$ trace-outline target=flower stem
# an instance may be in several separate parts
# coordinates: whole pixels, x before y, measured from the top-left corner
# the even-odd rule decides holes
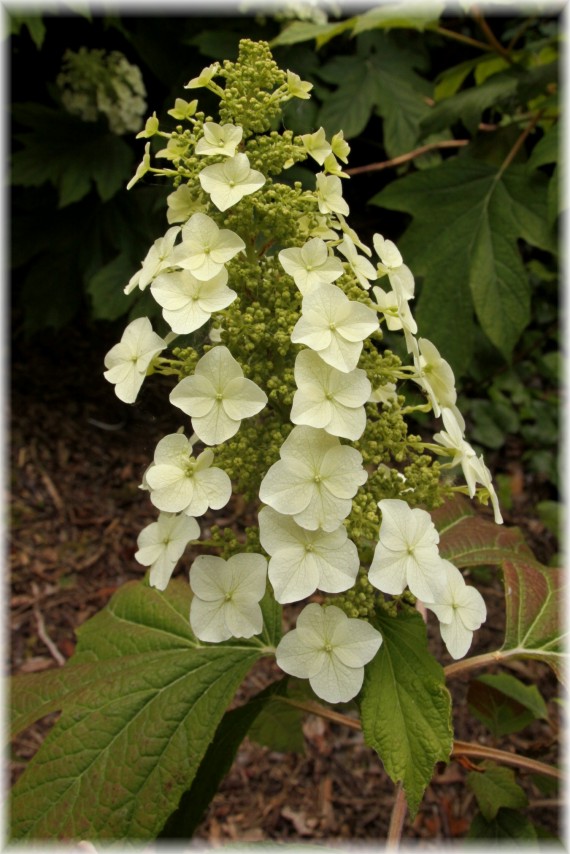
[[[534,114],[529,122],[515,142],[501,166],[498,172],[495,180],[499,181],[504,173],[509,167],[520,150],[526,139],[533,130],[543,114],[544,110],[539,110]]]
[[[392,810],[386,843],[386,848],[394,850],[398,848],[402,837],[403,827],[407,811],[407,803],[402,785],[398,783],[396,789],[395,801]]]

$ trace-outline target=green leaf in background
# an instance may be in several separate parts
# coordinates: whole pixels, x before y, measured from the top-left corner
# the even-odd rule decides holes
[[[336,23],[331,23],[323,24],[304,21],[295,21],[286,26],[281,33],[270,42],[270,47],[272,48],[280,46],[291,45],[306,41],[315,39],[317,48],[321,47],[337,35],[351,29],[355,20],[352,18]]]
[[[129,252],[122,252],[110,262],[101,267],[89,280],[87,284],[87,291],[91,298],[92,310],[92,315],[95,319],[114,320],[123,315],[129,303],[124,293],[124,288],[136,267]]]
[[[482,839],[499,841],[503,844],[507,842],[516,843],[521,843],[528,849],[527,842],[537,840],[537,834],[535,828],[529,820],[518,811],[507,808],[501,808],[493,820],[487,821],[480,813],[474,817],[467,835],[467,839]]]
[[[536,169],[544,165],[558,163],[560,152],[559,127],[557,122],[539,141],[534,148],[528,160],[528,167],[531,169]]]
[[[496,817],[499,810],[504,807],[518,809],[526,807],[528,802],[525,792],[517,783],[512,769],[499,766],[491,762],[484,762],[478,767],[482,770],[468,773],[466,782],[468,787],[475,795],[480,811],[486,821],[492,821]]]
[[[14,136],[23,146],[12,155],[12,184],[27,186],[39,186],[49,181],[58,190],[60,208],[79,200],[89,193],[92,180],[102,201],[108,200],[119,190],[124,188],[132,172],[134,155],[127,143],[120,137],[105,130],[102,124],[84,122],[62,110],[57,110],[37,104],[16,104],[13,108],[14,119],[33,130],[17,132]]]
[[[411,8],[409,2],[384,4],[370,9],[366,12],[355,17],[352,34],[357,35],[372,29],[410,29],[420,31],[424,31],[436,25],[446,6],[440,2],[431,2],[423,15],[419,5]]]
[[[415,218],[398,243],[406,262],[423,283],[416,314],[420,330],[438,346],[458,375],[463,374],[471,361],[474,333],[474,310],[487,337],[505,357],[509,358],[513,348],[530,318],[530,286],[518,244],[520,239],[547,251],[556,252],[556,240],[546,221],[547,177],[514,165],[504,172],[492,165],[466,157],[454,157],[436,168],[416,173],[395,181],[370,200],[372,204],[409,213]]]
[[[423,64],[423,56],[406,46],[402,47],[389,34],[378,32],[369,35],[360,43],[356,56],[335,56],[319,70],[318,74],[325,82],[336,84],[338,88],[327,97],[318,115],[318,120],[330,136],[342,129],[346,138],[352,138],[363,131],[373,111],[377,111],[384,121],[383,136],[383,145],[390,158],[411,150],[417,142],[420,122],[429,110],[425,99],[431,94],[431,84],[413,70]]]
[[[440,534],[439,548],[441,556],[460,568],[474,567],[491,564],[502,567],[506,609],[505,639],[500,651],[506,657],[536,658],[549,664],[558,677],[562,679],[563,646],[564,636],[561,609],[564,598],[564,575],[560,569],[542,565],[535,559],[519,529],[500,526],[473,514],[468,502],[458,496],[432,512],[433,521]]]
[[[39,8],[35,15],[31,11],[27,14],[14,14],[8,10],[8,21],[9,33],[13,35],[20,35],[22,27],[26,27],[37,49],[40,50],[43,44],[46,32],[46,28],[41,16],[41,12]]]
[[[314,699],[314,695],[307,682],[289,678],[282,681],[281,687],[266,703],[254,722],[248,734],[250,738],[259,744],[277,752],[294,752],[303,754],[305,750],[305,741],[302,726],[302,722],[305,712],[283,701],[283,697],[304,701]]]
[[[439,761],[448,761],[453,741],[451,721],[451,699],[444,682],[443,670],[428,651],[425,623],[417,612],[401,612],[394,618],[378,610],[375,624],[382,634],[383,643],[374,659],[366,668],[360,703],[362,725],[365,742],[377,752],[388,774],[394,783],[402,782],[411,814],[416,814],[424,792],[433,775],[435,764]]]
[[[270,685],[243,705],[226,713],[219,725],[189,790],[184,793],[176,810],[168,819],[159,835],[161,839],[181,838],[187,840],[191,838],[224,777],[230,769],[240,745],[255,723],[257,718],[272,701],[273,697],[285,690],[286,680],[281,680]]]
[[[510,70],[492,76],[478,86],[472,87],[439,101],[431,110],[421,124],[424,132],[429,133],[440,131],[451,126],[460,120],[471,135],[475,134],[483,112],[489,107],[507,103],[516,93],[520,75]]]
[[[185,581],[172,581],[163,594],[144,583],[128,583],[115,594],[108,606],[79,630],[78,650],[67,666],[56,674],[62,715],[14,787],[11,808],[11,835],[16,839],[153,839],[191,784],[216,729],[245,674],[264,651],[258,639],[204,646],[193,637],[188,620],[191,593]],[[38,703],[53,708],[55,699],[46,688],[44,673],[38,685]],[[26,681],[26,702],[16,699],[29,721],[33,682]]]
[[[538,718],[549,719],[546,705],[536,685],[526,685],[509,673],[486,674],[475,679],[469,684],[467,700],[471,713],[487,726],[494,736],[498,737],[519,731]]]

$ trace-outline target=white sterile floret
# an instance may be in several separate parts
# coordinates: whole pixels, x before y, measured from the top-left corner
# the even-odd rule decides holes
[[[330,284],[342,275],[344,271],[341,260],[330,254],[324,240],[315,237],[306,242],[302,247],[285,249],[280,251],[278,257],[282,266],[287,273],[292,276],[300,292],[305,296],[321,284]]]
[[[419,372],[419,376],[415,381],[424,389],[432,405],[435,417],[440,417],[441,407],[450,407],[455,404],[457,396],[455,386],[455,378],[451,367],[447,361],[442,358],[435,345],[426,338],[418,338],[419,355],[414,354],[414,361]]]
[[[231,304],[237,296],[236,292],[225,286],[229,275],[224,267],[215,277],[206,281],[198,280],[188,269],[163,274],[157,277],[151,286],[152,295],[163,309],[163,316],[173,331],[179,334],[187,334],[199,328],[211,318],[212,313],[222,310]]]
[[[391,382],[386,382],[386,383],[378,387],[372,391],[368,402],[378,403],[384,406],[389,407],[397,403],[398,396],[397,391],[396,384]]]
[[[205,122],[203,128],[204,132],[204,136],[198,140],[195,149],[196,154],[203,155],[215,155],[217,154],[232,157],[235,155],[236,149],[242,139],[243,133],[243,128],[232,124],[221,125],[213,122]]]
[[[324,284],[312,291],[303,298],[302,313],[291,334],[291,342],[304,344],[317,352],[325,362],[341,371],[348,373],[356,367],[362,351],[363,341],[380,326],[376,313],[361,302],[349,300],[342,290],[334,285]]]
[[[218,72],[220,67],[220,62],[215,62],[212,64],[204,68],[198,77],[193,78],[183,87],[190,89],[195,88],[199,88],[207,86]]]
[[[175,98],[175,107],[167,111],[167,114],[179,121],[187,120],[195,114],[198,104],[198,100],[194,100],[188,102],[180,98]]]
[[[205,167],[199,174],[199,181],[204,191],[210,194],[211,200],[219,210],[224,211],[236,204],[245,196],[256,192],[265,182],[265,178],[261,172],[251,169],[247,155],[240,153],[221,163]]]
[[[190,270],[198,280],[208,280],[216,276],[229,261],[239,252],[245,249],[245,243],[236,233],[228,229],[220,229],[214,221],[205,214],[199,212],[194,214],[182,228],[181,233],[182,243],[174,249],[171,258],[172,264]]]
[[[396,331],[402,329],[403,324],[399,314],[399,307],[395,292],[392,290],[386,293],[379,285],[371,288],[378,306],[378,310],[383,313],[387,327],[391,331]],[[415,331],[418,331],[416,326]]]
[[[331,146],[333,154],[343,162],[348,163],[348,156],[350,152],[350,147],[348,143],[344,138],[344,132],[341,130],[332,137]]]
[[[170,224],[186,222],[192,214],[200,210],[202,203],[187,184],[181,184],[176,190],[167,197],[167,220]]]
[[[488,492],[494,512],[494,520],[496,524],[503,524],[503,519],[500,510],[497,494],[493,485],[490,471],[484,462],[483,456],[477,457],[474,456],[462,461],[462,467],[467,481],[469,484],[468,474],[474,480],[482,485]],[[472,495],[470,490],[470,494],[473,498],[474,490]]]
[[[311,134],[305,134],[300,137],[306,150],[309,154],[319,165],[323,165],[326,158],[333,152],[330,143],[327,141],[324,129],[321,127],[319,130]]]
[[[360,285],[366,289],[370,289],[370,280],[375,280],[377,277],[376,271],[368,259],[358,254],[354,243],[349,235],[345,234],[342,241],[338,247],[338,251],[344,255],[348,262],[351,269]]]
[[[295,677],[308,679],[313,690],[321,699],[331,703],[347,702],[356,696],[361,689],[364,677],[364,665],[373,659],[382,643],[382,635],[366,621],[348,617],[342,610],[333,605],[325,607],[312,603],[304,608],[297,618],[296,628],[282,638],[276,650],[276,660],[279,667],[285,672]]]
[[[360,249],[369,257],[371,258],[372,252],[360,239],[355,230],[351,228],[346,220],[342,215],[337,213],[336,218],[339,223],[333,227],[341,230],[343,234],[348,235],[356,247]]]
[[[412,508],[402,499],[384,499],[378,503],[382,516],[379,538],[369,572],[369,582],[381,592],[399,595],[408,586],[411,592],[422,601],[433,601],[432,588],[442,573],[441,560],[438,549],[439,535],[428,512],[418,508]]]
[[[252,381],[245,378],[241,367],[225,346],[216,346],[202,357],[196,366],[194,375],[181,380],[171,393],[169,398],[172,404],[191,416],[193,428],[199,438],[208,445],[216,445],[232,437],[239,429],[242,419],[257,415],[265,406],[268,399],[265,393]]]
[[[204,450],[198,457],[194,459],[192,441],[179,433],[166,435],[157,445],[154,456],[154,463],[145,471],[145,481],[150,493],[151,502],[160,510],[174,513],[183,512],[190,516],[201,516],[208,508],[219,509],[227,504],[231,496],[231,480],[222,469],[211,466],[215,456],[210,449]]]
[[[170,258],[176,239],[180,231],[180,226],[174,226],[168,230],[164,236],[156,240],[153,244],[142,263],[141,269],[132,276],[128,284],[124,289],[124,293],[128,294],[138,286],[141,290],[145,289],[160,272],[173,265]]]
[[[324,429],[330,434],[352,440],[360,438],[366,426],[366,416],[364,405],[371,395],[371,385],[364,370],[357,368],[348,373],[342,372],[325,363],[317,353],[307,349],[298,353],[295,364],[295,381],[298,386],[294,396],[290,419],[295,424],[301,424]]]
[[[302,80],[299,75],[287,69],[287,79],[286,84],[289,97],[296,97],[300,99],[310,99],[309,91],[313,88],[313,84]]]
[[[466,585],[461,572],[447,560],[442,560],[444,570],[438,584],[434,587],[433,600],[425,602],[426,607],[435,613],[440,623],[440,634],[451,656],[455,659],[460,659],[466,654],[472,642],[473,632],[479,628],[486,618],[486,606],[480,593],[473,587]]]
[[[342,188],[341,179],[337,176],[328,176],[323,173],[316,174],[316,186],[319,211],[324,214],[335,213],[344,215],[348,215],[349,211],[348,205],[342,196]]]
[[[345,526],[341,523],[332,533],[321,530],[309,531],[299,526],[292,517],[281,514],[269,507],[264,507],[259,514],[260,544],[271,556],[268,575],[278,602],[284,604],[305,599],[318,589],[328,593],[336,593],[347,590],[353,585],[359,569],[359,559],[356,546],[348,537]]]
[[[341,444],[339,440],[322,430],[306,426],[296,426],[289,435],[280,449],[281,460],[272,465],[261,482],[259,494],[261,501],[281,513],[292,516],[300,526],[309,530],[320,528],[328,532],[334,531],[352,509],[352,499],[361,485],[367,480],[368,474],[363,467],[361,454],[354,448]]]
[[[134,403],[145,378],[147,370],[154,357],[167,347],[167,343],[153,331],[148,317],[141,317],[131,322],[126,328],[120,342],[112,347],[105,357],[104,364],[107,369],[103,375],[110,382],[115,385],[115,392],[118,398],[126,403]]]
[[[350,178],[349,174],[343,171],[335,156],[331,152],[325,159],[323,165],[323,169],[325,174],[329,174],[337,176],[340,178]]]
[[[227,562],[219,557],[202,555],[196,558],[190,570],[190,586],[194,594],[190,610],[190,625],[197,638],[207,642],[222,642],[232,637],[248,638],[261,633],[263,626],[263,615],[259,604],[266,590],[267,559],[259,554],[245,553],[231,556]]]
[[[150,142],[146,142],[143,159],[137,168],[134,177],[126,184],[126,189],[129,190],[149,171],[151,167],[150,146]]]
[[[138,550],[134,556],[139,563],[145,566],[150,566],[149,586],[165,591],[177,562],[181,557],[189,542],[199,539],[200,531],[197,521],[191,516],[160,512],[158,517],[157,521],[150,524],[141,531],[137,539]]]
[[[373,244],[380,261],[378,268],[379,277],[388,274],[389,281],[399,300],[411,300],[414,296],[415,284],[413,275],[409,269],[403,262],[402,256],[393,242],[385,239],[376,233],[373,237]]]
[[[433,437],[436,443],[440,444],[450,452],[452,457],[452,466],[461,463],[467,458],[476,456],[476,452],[464,438],[465,423],[457,407],[442,407],[441,411],[441,415],[445,429],[437,433]],[[473,480],[473,495],[475,489]]]

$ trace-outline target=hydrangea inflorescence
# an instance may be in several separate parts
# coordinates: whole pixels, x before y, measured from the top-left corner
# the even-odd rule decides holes
[[[208,89],[220,99],[218,118],[199,111],[197,102],[178,98],[169,114],[179,124],[167,131],[153,115],[141,136],[159,138],[163,144],[152,159],[149,142],[130,187],[149,172],[171,180],[165,236],[157,240],[124,291],[148,288],[171,331],[158,337],[147,318],[135,320],[107,357],[107,377],[123,400],[134,402],[145,375],[161,373],[177,377],[169,401],[187,416],[188,437],[181,431],[161,439],[141,485],[160,512],[158,521],[140,534],[136,559],[149,568],[149,584],[163,590],[187,544],[216,550],[219,556],[198,555],[189,572],[194,598],[189,620],[196,638],[207,643],[260,634],[262,627],[261,599],[266,595],[283,604],[311,599],[274,652],[283,671],[309,679],[316,694],[330,702],[346,702],[361,690],[364,666],[375,656],[383,640],[374,623],[375,608],[410,608],[416,595],[439,618],[443,640],[454,658],[463,656],[486,613],[482,598],[438,552],[438,535],[428,512],[456,490],[492,502],[497,523],[503,521],[487,467],[465,439],[465,425],[457,407],[453,371],[431,342],[420,337],[409,306],[414,297],[414,277],[393,242],[374,234],[374,251],[363,243],[345,219],[350,212],[341,190],[349,147],[341,132],[328,141],[324,129],[300,136],[277,130],[284,105],[293,98],[309,99],[312,85],[277,67],[266,44],[242,40],[237,62],[214,63],[187,84],[187,90]],[[201,541],[196,517],[229,503],[232,491],[254,503],[259,525],[247,529],[245,544],[214,527],[210,538]],[[415,408],[442,417],[443,428],[430,444],[409,433],[404,415]],[[403,333],[409,365],[384,346],[382,326]],[[305,160],[317,170],[310,189],[289,178],[288,168]],[[407,404],[401,385],[410,379],[425,394],[425,404]],[[446,470],[461,466],[466,484],[455,485]]]

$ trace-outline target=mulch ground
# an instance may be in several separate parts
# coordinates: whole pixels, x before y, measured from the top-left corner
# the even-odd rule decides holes
[[[146,384],[138,402],[129,408],[118,401],[102,375],[104,354],[120,337],[121,331],[103,324],[54,334],[45,333],[27,343],[18,335],[12,351],[10,450],[8,483],[11,518],[8,539],[11,574],[10,613],[12,673],[30,673],[60,666],[74,653],[75,629],[105,606],[114,592],[128,580],[143,578],[144,570],[134,559],[138,532],[156,517],[147,495],[137,488],[160,437],[181,427],[180,417],[167,403],[168,381],[157,377]],[[304,724],[305,754],[280,753],[246,739],[194,837],[214,845],[233,842],[378,843],[386,837],[395,791],[375,753],[364,744],[361,733],[310,715]],[[550,721],[538,721],[495,745],[487,730],[469,713],[466,702],[467,678],[451,681],[456,738],[516,751],[545,762],[558,763],[558,686],[548,667],[527,661],[513,664],[513,672],[529,684],[536,683],[548,702]],[[435,843],[464,837],[477,807],[465,781],[468,768],[454,760],[436,773],[415,820],[406,822],[403,839]],[[506,514],[506,523],[520,525],[539,558],[546,562],[556,552],[556,543],[530,509],[537,503],[536,484],[520,476],[515,445],[510,460],[517,486],[513,512]],[[470,655],[484,652],[502,645],[505,599],[496,574],[481,589],[488,608],[488,621],[477,634]],[[529,797],[528,818],[555,834],[560,834],[560,804],[553,796],[544,797],[528,775],[517,774]],[[54,719],[35,724],[13,742],[10,774],[15,781],[37,750]],[[253,695],[276,676],[272,665],[262,661],[249,676],[243,691]],[[433,652],[444,665],[451,660],[433,631]],[[230,505],[223,517],[210,515],[203,521],[229,523],[233,509]],[[186,553],[183,564],[188,568],[194,555]]]

